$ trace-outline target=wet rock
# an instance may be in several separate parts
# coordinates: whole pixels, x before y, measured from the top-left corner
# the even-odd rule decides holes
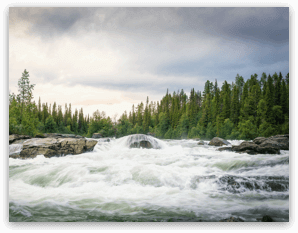
[[[243,151],[256,151],[258,146],[258,145],[252,142],[249,142],[245,141],[243,142],[238,146],[232,146],[232,151],[240,152]]]
[[[254,143],[259,145],[260,144],[266,140],[266,138],[264,137],[258,137],[253,140]]]
[[[220,147],[222,148],[218,148],[217,151],[232,151],[232,147]]]
[[[94,140],[90,140],[82,138],[56,138],[51,137],[47,138],[36,138],[28,140],[23,143],[23,148],[20,154],[20,158],[33,158],[42,153],[45,157],[62,156],[70,154],[80,154],[89,151],[93,150],[94,146],[98,143]]]
[[[19,140],[30,139],[31,137],[27,135],[23,135],[14,134],[10,135],[9,136],[9,144],[11,144],[16,141]]]
[[[268,215],[264,215],[266,216],[263,216],[261,221],[264,222],[276,222]]]
[[[239,218],[233,217],[232,217],[218,221],[221,222],[244,222],[244,220],[243,219],[238,217]]]
[[[289,150],[289,135],[277,135],[275,136],[269,137],[266,141],[261,144],[261,145],[266,142],[269,144],[269,143],[273,143],[277,145],[280,150]]]
[[[216,146],[220,146],[227,145],[231,144],[229,142],[223,139],[218,137],[214,137],[209,143],[209,145]]]
[[[280,146],[275,142],[270,140],[266,140],[260,144],[259,145],[253,142],[248,142],[246,141],[237,146],[232,146],[232,151],[239,152],[241,152],[251,154],[280,154]]]
[[[197,145],[204,145],[204,140],[203,142],[202,140],[198,142]]]
[[[131,148],[145,148],[149,149],[151,148],[156,149],[160,149],[161,147],[159,143],[154,137],[142,134],[132,134],[134,135],[129,135],[127,138],[127,142],[126,142],[128,147]]]
[[[130,148],[145,148],[150,149],[154,147],[152,145],[149,141],[143,140],[142,141],[134,142],[130,144]]]
[[[51,133],[46,133],[42,135],[45,136],[40,138],[83,138],[82,136],[73,134],[67,134]]]

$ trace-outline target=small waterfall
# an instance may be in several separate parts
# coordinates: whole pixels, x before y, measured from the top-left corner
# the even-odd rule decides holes
[[[10,145],[9,146],[9,155],[17,154],[21,152],[23,147],[23,144],[12,144]]]

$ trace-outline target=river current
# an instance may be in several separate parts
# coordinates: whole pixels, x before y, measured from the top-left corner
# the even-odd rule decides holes
[[[194,140],[162,140],[154,139],[154,149],[129,148],[128,143],[132,140],[129,136],[117,139],[112,139],[108,142],[100,138],[93,151],[77,155],[69,155],[62,157],[45,158],[42,154],[35,158],[25,160],[9,158],[9,222],[23,221],[54,222],[59,221],[66,222],[73,221],[77,222],[94,221],[170,221],[197,222],[218,221],[232,217],[239,218],[246,222],[252,222],[259,221],[265,215],[271,216],[274,221],[285,222],[289,221],[289,151],[281,151],[280,155],[262,154],[253,155],[225,151],[219,152],[216,147],[208,146],[208,140],[204,145],[200,145]],[[21,146],[11,145],[10,151],[21,149]],[[241,141],[228,141],[233,145],[239,145]]]

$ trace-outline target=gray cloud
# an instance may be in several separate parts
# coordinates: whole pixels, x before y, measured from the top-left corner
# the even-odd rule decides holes
[[[168,88],[175,90],[195,87],[202,90],[204,83],[207,79],[214,81],[215,79],[233,81],[237,73],[248,79],[252,73],[265,72],[269,73],[275,68],[274,72],[282,71],[284,75],[288,72],[289,34],[289,8],[262,7],[258,8],[206,8],[184,7],[182,8],[10,8],[9,23],[12,31],[16,25],[28,22],[28,36],[39,38],[44,47],[49,46],[45,61],[48,65],[37,67],[32,72],[43,81],[58,84],[62,82],[68,85],[82,84],[88,86],[131,91],[138,90],[149,90],[162,93]],[[60,72],[63,69],[74,73],[70,78],[61,79]],[[95,70],[97,65],[90,66],[92,62],[103,68]],[[112,69],[102,72],[111,63]],[[94,61],[89,58],[99,56],[105,54]],[[60,44],[56,41],[66,41]]]

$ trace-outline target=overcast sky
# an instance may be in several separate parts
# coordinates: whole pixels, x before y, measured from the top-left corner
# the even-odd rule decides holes
[[[214,82],[216,78],[220,86],[225,79],[231,84],[237,74],[243,76],[245,80],[255,73],[260,77],[263,72],[271,75],[275,72],[281,72],[285,76],[289,71],[289,8],[276,8],[272,7],[250,8],[243,7],[235,8],[198,8],[194,7],[186,8],[64,8],[20,8],[10,7],[9,12],[9,92],[18,93],[17,83],[25,68],[29,72],[31,84],[36,84],[33,94],[36,102],[41,98],[41,102],[56,103],[64,107],[65,103],[72,103],[72,109],[83,107],[85,114],[91,114],[97,109],[104,111],[112,118],[117,112],[119,117],[125,110],[130,111],[133,104],[145,102],[148,95],[150,101],[160,100],[165,94],[168,87],[170,93],[183,89],[188,95],[191,88],[203,91],[205,82],[209,80]]]

